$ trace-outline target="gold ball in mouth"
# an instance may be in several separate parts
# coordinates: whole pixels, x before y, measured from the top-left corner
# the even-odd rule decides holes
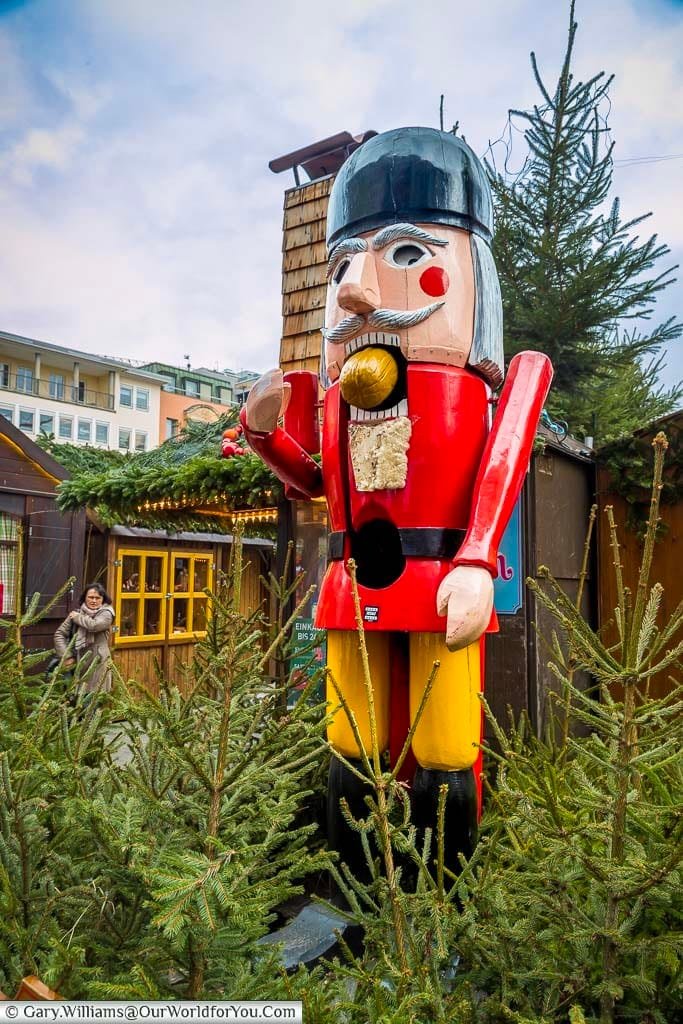
[[[370,347],[355,353],[345,362],[340,375],[340,387],[342,396],[348,404],[367,410],[375,409],[387,399],[397,384],[399,373],[398,365],[395,357],[390,350],[380,347]]]

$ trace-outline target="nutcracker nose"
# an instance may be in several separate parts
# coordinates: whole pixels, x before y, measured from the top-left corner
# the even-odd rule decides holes
[[[351,313],[365,315],[379,308],[381,304],[380,299],[379,288],[374,255],[368,252],[363,252],[353,256],[337,292],[337,302],[340,307]]]

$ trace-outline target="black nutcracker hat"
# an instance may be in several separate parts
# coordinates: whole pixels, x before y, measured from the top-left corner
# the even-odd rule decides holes
[[[340,169],[331,192],[327,218],[327,243],[330,247],[343,239],[393,223],[401,222],[442,224],[462,228],[477,235],[490,245],[493,228],[493,216],[491,194],[484,168],[473,150],[459,137],[436,129],[421,127],[409,127],[392,130],[373,137],[356,150]]]

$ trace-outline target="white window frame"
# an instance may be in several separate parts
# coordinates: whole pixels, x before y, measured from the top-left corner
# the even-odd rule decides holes
[[[95,426],[95,444],[103,444],[107,446],[109,445],[109,441],[110,423],[103,421],[96,421]],[[98,438],[98,430],[103,427],[106,434],[105,440]]]
[[[135,430],[134,435],[134,450],[137,452],[143,452],[147,450],[148,438],[148,431]],[[139,445],[139,439],[142,438],[143,442],[142,448]]]
[[[36,410],[31,408],[25,408],[19,407],[18,426],[23,432],[33,434],[35,433],[35,424]],[[22,414],[29,415],[31,416],[31,421],[32,425],[29,429],[21,425],[21,420]]]
[[[136,410],[144,412],[149,412],[150,406],[150,390],[147,388],[135,388],[135,406]],[[140,398],[143,398],[144,404],[140,405]]]
[[[39,414],[39,433],[51,434],[55,435],[56,417],[55,413],[40,411]],[[46,430],[43,426],[42,421],[44,417],[50,419],[52,423],[51,430]]]
[[[131,385],[121,384],[119,390],[119,406],[132,409],[134,406],[134,389]],[[130,393],[130,401],[128,402],[124,401],[123,396],[124,391]]]
[[[34,390],[35,375],[33,366],[18,366],[15,377],[16,383],[16,390],[22,393],[29,394],[33,394]],[[25,378],[27,375],[30,379],[30,389],[25,386]],[[20,373],[24,379],[22,384],[20,384]]]
[[[73,425],[74,417],[71,415],[60,415],[59,418],[58,439],[73,441]],[[69,426],[69,433],[67,434],[62,431],[62,425],[68,422]]]
[[[79,442],[90,443],[92,442],[92,419],[79,417],[78,416],[76,437]],[[81,437],[81,426],[87,426],[88,438]]]
[[[12,415],[4,417],[14,424],[15,414],[15,405],[3,405],[0,409],[0,415],[4,415],[4,412],[8,412]]]
[[[48,379],[48,394],[51,399],[58,400],[63,400],[65,396],[65,390],[66,384],[65,379],[65,375],[51,372]]]
[[[130,451],[130,447],[132,438],[132,432],[131,428],[123,427],[118,427],[118,449],[125,451]],[[126,445],[122,445],[121,441],[123,433],[128,435],[128,440]]]

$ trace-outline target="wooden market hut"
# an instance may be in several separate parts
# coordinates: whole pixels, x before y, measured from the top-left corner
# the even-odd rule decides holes
[[[652,443],[658,433],[663,432],[669,444],[664,463],[663,486],[661,495],[659,540],[655,547],[649,585],[659,581],[663,589],[658,621],[660,625],[670,618],[683,599],[683,424],[683,411],[679,410],[603,447],[598,453],[597,466],[599,616],[609,640],[616,642],[617,636],[614,613],[617,602],[616,578],[606,510],[611,506],[618,534],[624,586],[635,594],[643,551],[643,529],[648,515],[654,458]],[[662,698],[672,688],[668,672],[652,677],[650,693]],[[683,638],[680,634],[671,636],[671,648]]]
[[[266,607],[269,595],[262,581],[273,568],[277,511],[272,502],[278,485],[254,454],[228,460],[220,458],[222,429],[235,418],[235,410],[212,423],[189,423],[183,432],[154,451],[122,458],[92,449],[59,446],[61,456],[73,465],[72,477],[61,490],[59,501],[64,510],[86,504],[89,513],[85,549],[85,571],[88,581],[101,581],[112,598],[116,614],[113,639],[113,659],[123,676],[156,688],[157,665],[166,678],[182,686],[186,667],[191,660],[195,645],[206,633],[208,603],[205,588],[214,589],[228,568],[237,527],[243,532],[240,607],[245,616]]]
[[[29,650],[50,649],[55,629],[70,610],[74,594],[78,595],[83,584],[85,513],[83,508],[62,512],[57,508],[57,487],[70,476],[67,470],[4,417],[0,416],[0,617],[12,620],[18,613],[17,601],[19,593],[23,593],[22,610],[26,605],[26,596],[38,592],[41,596],[39,608],[46,608],[70,577],[75,579],[72,589],[63,593],[41,620],[23,630],[22,641]]]

